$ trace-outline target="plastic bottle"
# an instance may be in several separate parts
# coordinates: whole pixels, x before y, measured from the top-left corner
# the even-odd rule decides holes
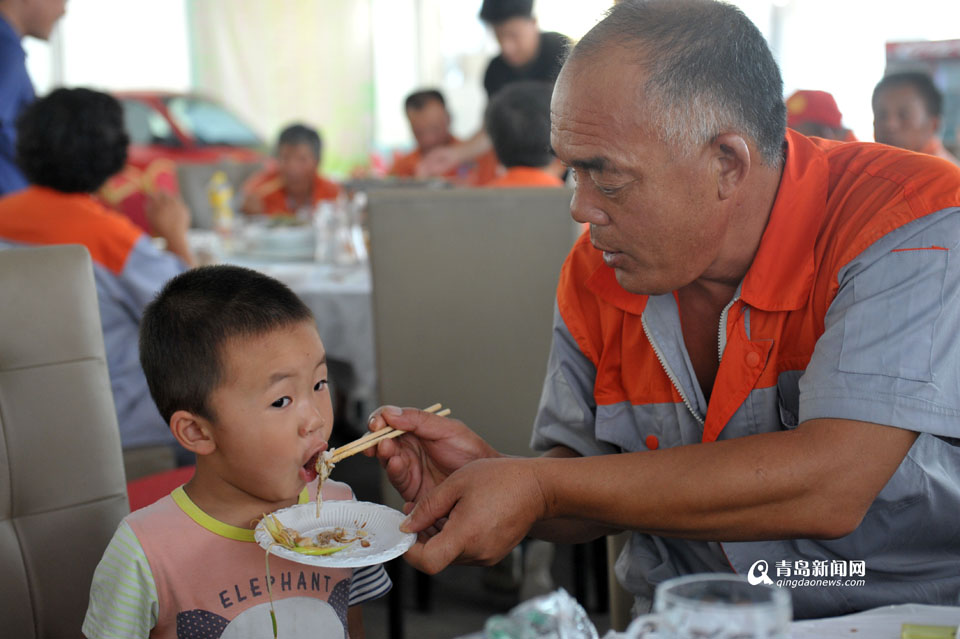
[[[207,186],[209,200],[213,214],[213,226],[221,235],[228,236],[232,233],[234,224],[234,214],[231,204],[233,197],[233,189],[225,172],[218,169],[212,176]]]

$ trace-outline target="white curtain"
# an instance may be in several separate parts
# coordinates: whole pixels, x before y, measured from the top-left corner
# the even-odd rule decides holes
[[[192,84],[200,91],[224,102],[264,135],[272,146],[281,128],[297,120],[319,129],[324,139],[323,170],[335,176],[345,176],[353,165],[364,162],[372,145],[374,90],[369,0],[188,0],[187,6],[191,51]]]

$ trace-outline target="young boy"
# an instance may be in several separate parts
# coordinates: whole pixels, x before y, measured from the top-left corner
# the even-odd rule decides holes
[[[363,638],[360,604],[385,594],[391,585],[382,565],[357,569],[323,569],[270,557],[270,577],[265,574],[265,551],[254,541],[253,526],[263,514],[315,498],[306,487],[317,477],[313,465],[326,446],[333,422],[325,353],[310,311],[288,287],[256,271],[230,266],[213,266],[191,270],[172,279],[144,312],[140,336],[140,356],[153,399],[178,441],[198,456],[195,477],[158,502],[124,518],[95,573],[83,632],[89,639],[143,637],[180,639],[273,636],[267,586],[270,579],[280,637]],[[327,481],[323,487],[323,499],[352,499],[347,485]]]

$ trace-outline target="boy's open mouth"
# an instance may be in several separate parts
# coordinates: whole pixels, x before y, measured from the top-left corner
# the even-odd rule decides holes
[[[317,477],[316,465],[321,451],[315,453],[302,465],[300,473],[302,479],[308,483],[314,481]]]

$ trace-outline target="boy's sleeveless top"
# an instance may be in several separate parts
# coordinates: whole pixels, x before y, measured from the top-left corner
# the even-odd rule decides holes
[[[252,531],[218,522],[195,506],[181,489],[153,505],[131,514],[126,520],[139,541],[150,565],[158,596],[157,624],[151,634],[151,638],[186,639],[273,636],[265,566],[265,551],[252,540]],[[325,569],[300,564],[270,555],[270,574],[272,593],[278,623],[286,636],[346,637],[348,600],[353,569]],[[328,482],[324,487],[324,499],[352,499],[351,489],[343,484]]]

